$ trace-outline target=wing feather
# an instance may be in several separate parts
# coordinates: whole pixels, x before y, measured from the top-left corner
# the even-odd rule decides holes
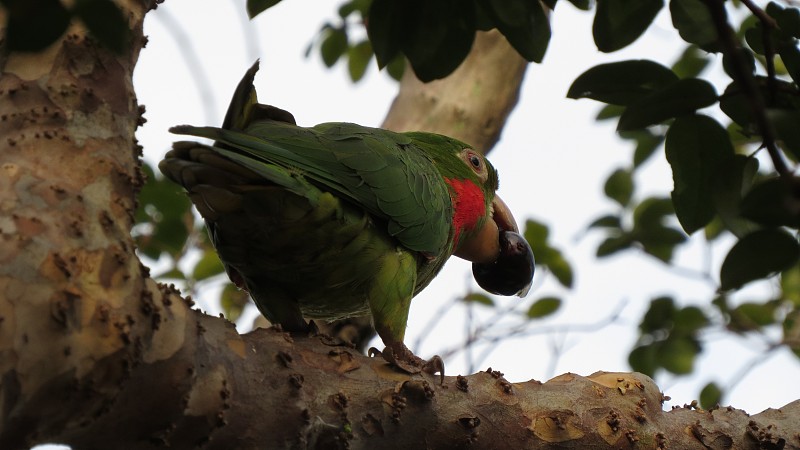
[[[284,185],[274,175],[270,165],[277,165],[306,179],[311,183],[365,209],[372,215],[386,223],[388,233],[409,249],[432,255],[442,254],[450,241],[452,209],[448,187],[425,151],[406,135],[347,123],[329,123],[310,128],[299,127],[292,124],[266,120],[253,122],[240,131],[209,127],[182,126],[173,128],[173,132],[209,138],[216,141],[215,150],[272,181]],[[302,183],[296,181],[286,188],[302,190]]]

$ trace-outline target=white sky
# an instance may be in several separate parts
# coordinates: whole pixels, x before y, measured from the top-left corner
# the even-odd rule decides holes
[[[566,305],[552,318],[541,323],[540,327],[562,326],[561,332],[502,342],[478,368],[484,370],[489,366],[505,373],[508,380],[546,379],[566,371],[587,375],[597,370],[628,371],[627,356],[636,338],[635,328],[651,298],[671,294],[682,303],[707,304],[713,296],[713,286],[668,272],[660,262],[631,252],[598,261],[593,255],[603,233],[595,231],[581,237],[586,225],[597,216],[614,211],[615,205],[601,194],[603,182],[614,168],[631,165],[632,146],[614,137],[613,124],[596,125],[592,119],[601,105],[588,100],[576,101],[564,98],[571,81],[585,70],[599,62],[638,58],[652,58],[668,66],[676,57],[680,40],[663,13],[645,40],[624,51],[609,55],[598,53],[591,40],[591,16],[561,1],[553,17],[553,36],[544,64],[529,67],[519,106],[515,109],[491,158],[501,175],[501,194],[520,222],[531,216],[550,224],[552,239],[573,264],[577,274],[575,287],[570,293],[560,289],[551,277],[540,277],[526,301],[553,294],[566,298]],[[388,76],[371,69],[359,85],[350,83],[343,64],[327,71],[315,50],[309,59],[303,53],[324,21],[337,20],[336,9],[340,2],[309,2],[286,0],[248,24],[242,18],[244,1],[170,0],[151,13],[145,27],[151,41],[142,53],[134,79],[140,103],[146,104],[148,123],[137,133],[151,164],[159,160],[175,138],[167,133],[168,126],[182,123],[219,125],[235,84],[256,58],[261,58],[261,70],[256,79],[260,100],[292,111],[300,124],[309,126],[323,121],[348,121],[370,126],[379,126],[397,89]],[[709,380],[725,387],[736,379],[740,370],[766,349],[758,339],[729,339],[721,332],[711,332],[693,377],[658,376],[657,382],[676,406],[691,402]],[[800,361],[788,352],[780,352],[749,373],[723,401],[753,414],[767,407],[779,407],[800,397]],[[412,344],[440,305],[465,291],[470,266],[454,257],[442,275],[414,300],[406,341]],[[416,352],[426,358],[463,340],[464,308],[444,317]],[[637,198],[650,194],[668,195],[672,187],[671,174],[661,151],[637,175]],[[563,327],[594,323],[625,303],[621,321],[592,333],[564,332]],[[200,93],[196,77],[182,56],[195,51],[210,90]],[[699,245],[679,255],[680,265],[697,269],[705,267]],[[463,357],[446,361],[448,375],[463,374],[467,367]],[[717,273],[727,247],[716,251],[712,273]],[[491,312],[478,307],[476,312],[484,318]],[[556,346],[563,350],[557,359],[551,350]],[[202,308],[216,313],[213,303]],[[175,39],[186,33],[182,43]]]

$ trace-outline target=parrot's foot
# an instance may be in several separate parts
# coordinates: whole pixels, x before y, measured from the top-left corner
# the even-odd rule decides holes
[[[426,361],[412,353],[403,342],[395,342],[388,345],[382,352],[373,347],[369,349],[368,354],[371,356],[381,355],[383,359],[399,368],[399,369],[408,373],[415,373],[424,372],[433,375],[439,372],[440,376],[440,384],[443,384],[444,378],[444,364],[442,358],[437,355]]]

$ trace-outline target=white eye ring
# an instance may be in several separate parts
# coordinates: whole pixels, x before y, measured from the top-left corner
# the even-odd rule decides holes
[[[469,148],[462,149],[462,157],[465,162],[479,177],[482,181],[486,181],[488,176],[486,167],[482,157],[479,153]]]

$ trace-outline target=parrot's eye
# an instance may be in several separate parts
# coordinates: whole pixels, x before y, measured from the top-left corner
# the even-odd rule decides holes
[[[485,165],[482,158],[478,153],[473,150],[469,149],[464,149],[462,152],[462,156],[465,161],[484,182],[487,176]]]
[[[480,158],[476,155],[472,154],[474,155],[470,155],[470,162],[474,168],[479,169],[480,169],[481,163],[481,162]]]

